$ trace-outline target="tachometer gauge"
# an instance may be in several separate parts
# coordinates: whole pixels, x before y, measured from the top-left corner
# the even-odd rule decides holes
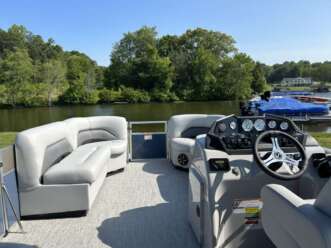
[[[252,130],[253,126],[254,126],[252,121],[249,119],[245,119],[242,124],[242,129],[246,132],[248,132]]]
[[[275,128],[277,124],[276,121],[272,120],[268,122],[268,126],[270,129],[274,129]]]
[[[225,123],[221,123],[218,125],[218,129],[220,132],[224,132],[226,129],[227,128]]]
[[[264,120],[260,119],[257,119],[254,124],[255,129],[258,131],[263,131],[265,129],[265,125],[266,125]]]
[[[235,128],[236,130],[237,125],[235,121],[232,121],[230,124],[230,128],[234,130]]]
[[[286,123],[285,121],[281,123],[280,126],[281,130],[285,130],[284,131],[288,129],[289,125],[287,121]]]

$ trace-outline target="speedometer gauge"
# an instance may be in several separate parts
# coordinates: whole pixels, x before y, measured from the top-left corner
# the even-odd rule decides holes
[[[230,128],[234,130],[235,128],[236,130],[237,125],[235,121],[232,121],[230,124]]]
[[[252,121],[249,119],[245,119],[242,124],[242,129],[246,132],[248,132],[252,130],[253,126],[254,126]]]
[[[288,129],[289,125],[287,121],[286,123],[285,121],[281,123],[280,126],[281,130],[285,130],[284,131]]]
[[[268,123],[268,127],[271,129],[274,129],[275,128],[277,124],[276,121],[272,120],[271,119]]]
[[[261,119],[257,119],[254,124],[255,129],[258,131],[263,131],[265,128],[265,121]]]

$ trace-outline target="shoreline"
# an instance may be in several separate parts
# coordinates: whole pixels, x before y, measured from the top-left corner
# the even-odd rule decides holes
[[[331,148],[331,133],[317,132],[309,132],[320,144],[323,147],[327,148]],[[18,132],[0,132],[0,149],[12,144],[13,144],[15,139],[16,135]]]
[[[189,103],[210,102],[232,102],[247,101],[250,99],[242,100],[228,100],[230,99],[223,100],[219,99],[221,100],[189,100],[185,101],[185,100],[172,101],[162,102],[158,101],[142,102],[125,102],[127,101],[119,102],[106,103],[86,104],[81,103],[77,104],[54,104],[50,106],[45,105],[35,106],[24,106],[20,105],[14,106],[4,105],[0,106],[0,110],[9,110],[26,109],[47,108],[67,107],[82,106],[88,107],[89,106],[107,106],[116,105],[114,106],[123,105],[135,105],[140,104],[138,105],[157,104],[172,104]]]

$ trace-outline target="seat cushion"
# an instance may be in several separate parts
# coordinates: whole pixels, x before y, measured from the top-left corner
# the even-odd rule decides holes
[[[79,147],[61,161],[51,167],[44,173],[43,178],[43,184],[74,184],[87,183],[91,184],[96,181],[99,177],[104,171],[110,156],[111,156],[111,152],[108,146],[100,145],[98,146],[89,144]]]
[[[175,151],[179,152],[188,153],[192,154],[195,145],[195,141],[194,139],[186,138],[173,138],[171,142],[172,150]]]
[[[127,142],[124,140],[114,140],[110,141],[106,141],[96,142],[88,144],[86,145],[91,146],[100,146],[100,145],[109,147],[109,148],[111,151],[111,155],[114,156],[123,154],[126,151],[127,147]],[[84,146],[86,146],[85,144]]]
[[[319,211],[314,205],[315,200],[303,200],[292,192],[280,185],[268,185],[263,187],[261,195],[263,200],[262,219],[262,223],[265,231],[269,237],[277,247],[298,247],[302,248],[317,247],[331,247],[331,218]],[[275,218],[276,215],[280,218]]]

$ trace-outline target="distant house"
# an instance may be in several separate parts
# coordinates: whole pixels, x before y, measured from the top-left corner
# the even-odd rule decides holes
[[[311,78],[307,77],[307,78],[298,77],[296,78],[283,78],[282,82],[281,80],[281,85],[284,86],[303,86],[312,85],[313,82]]]

